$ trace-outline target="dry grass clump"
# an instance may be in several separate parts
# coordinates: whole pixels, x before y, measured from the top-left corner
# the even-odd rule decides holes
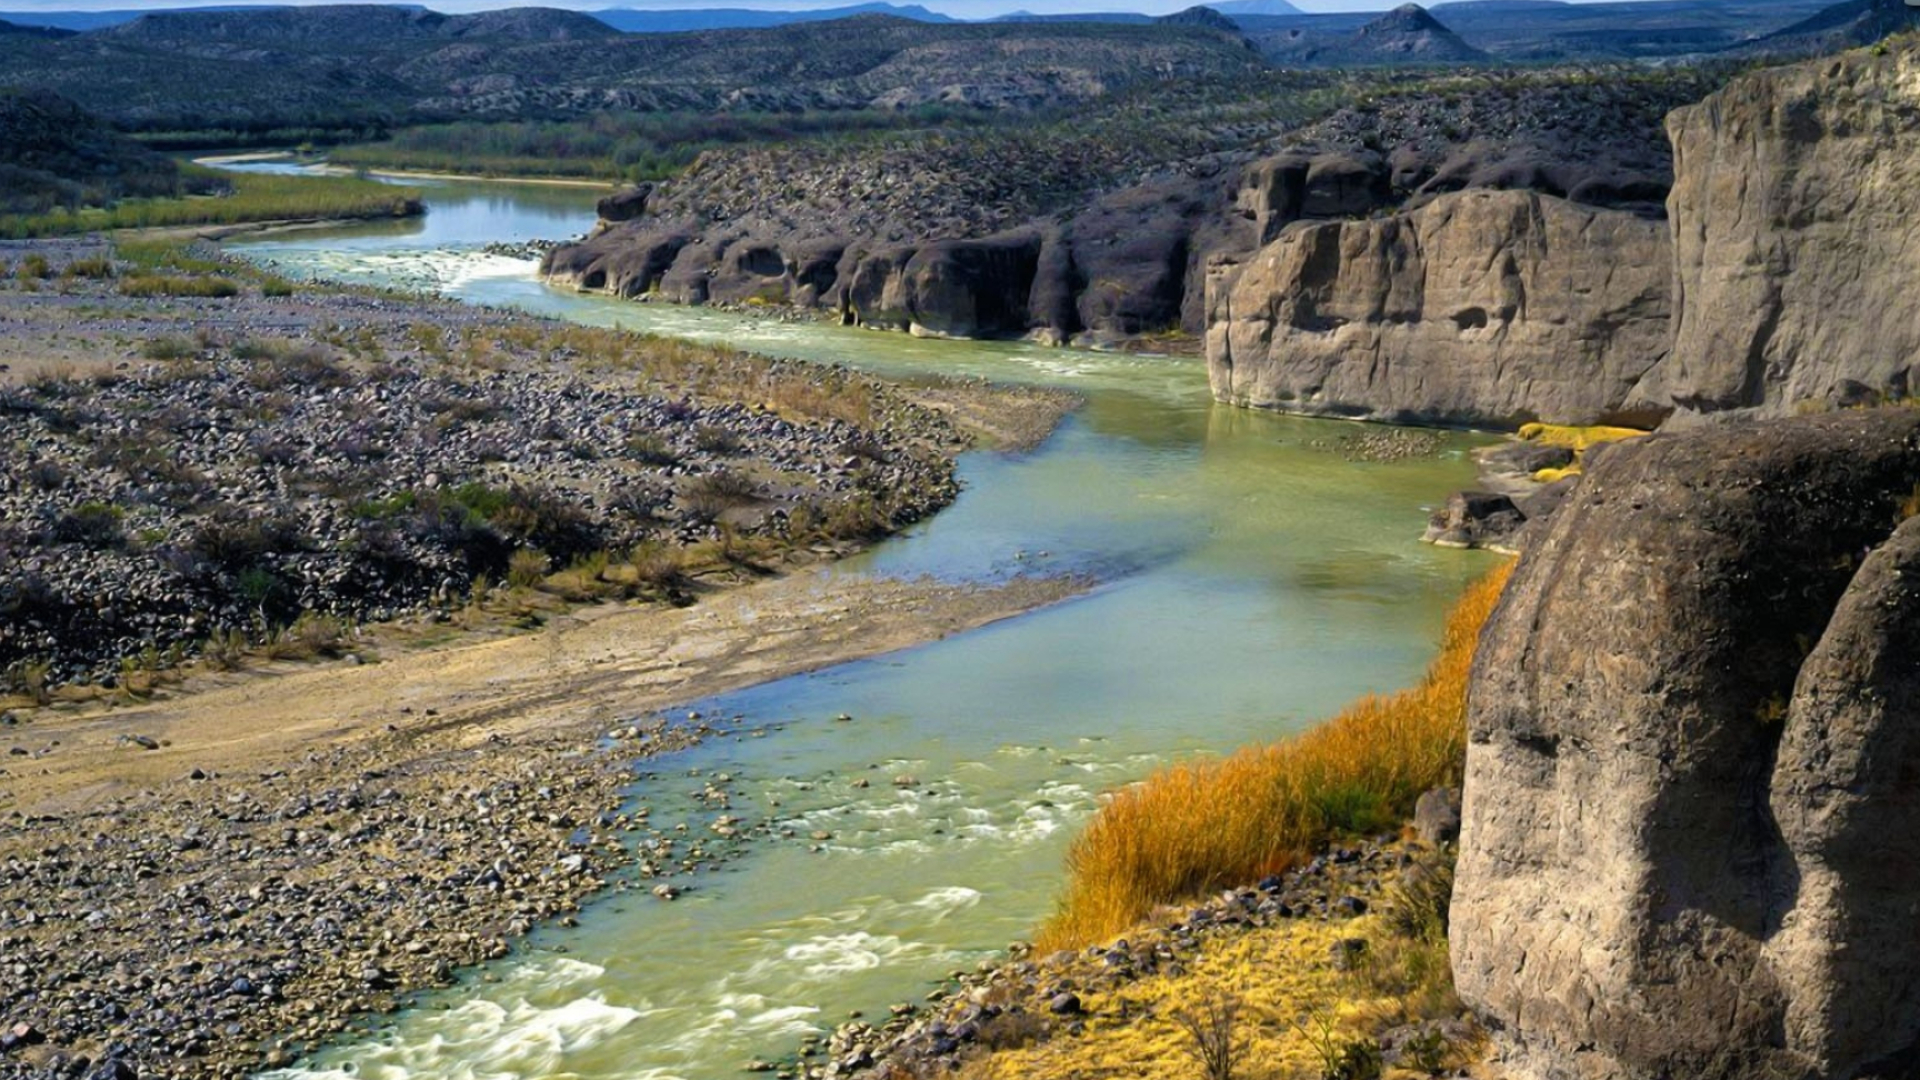
[[[1134,1080],[1349,1080],[1385,1076],[1404,1078],[1439,1075],[1477,1058],[1482,1047],[1470,1032],[1433,1033],[1406,1043],[1396,1067],[1384,1067],[1380,1034],[1399,1025],[1424,1024],[1459,1015],[1447,968],[1445,942],[1401,937],[1373,915],[1350,921],[1290,920],[1271,928],[1214,939],[1182,966],[1104,991],[1082,994],[1087,1014],[1082,1036],[1037,1037],[988,1048],[952,1074],[957,1080],[1084,1080],[1095,1077],[1124,1077]],[[1040,999],[1024,1003],[1026,1011],[1002,1015],[1031,1018],[1045,1003]]]
[[[1043,951],[1074,948],[1113,937],[1150,914],[1156,906],[1246,882],[1302,864],[1337,834],[1380,830],[1405,819],[1422,791],[1459,782],[1465,749],[1465,701],[1469,670],[1480,630],[1494,608],[1510,570],[1504,566],[1471,585],[1449,615],[1440,653],[1418,685],[1390,696],[1367,696],[1313,730],[1281,742],[1243,749],[1228,758],[1179,763],[1113,795],[1073,844],[1068,854],[1069,884],[1057,913],[1042,929],[1038,944]]]

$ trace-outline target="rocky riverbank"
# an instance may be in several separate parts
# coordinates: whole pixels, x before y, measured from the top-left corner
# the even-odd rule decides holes
[[[820,576],[800,568],[854,549],[952,497],[951,459],[967,445],[1031,446],[1073,403],[1069,396],[952,382],[906,391],[845,371],[573,328],[466,306],[280,282],[178,247],[118,253],[88,240],[0,248],[0,395],[17,435],[5,449],[5,641],[54,659],[11,665],[19,694],[0,722],[0,1077],[236,1077],[295,1058],[308,1046],[514,945],[534,925],[555,925],[600,888],[646,887],[665,899],[766,827],[726,821],[690,840],[627,799],[636,764],[686,747],[729,724],[662,718],[666,705],[943,636],[1074,594],[1082,583],[1022,578],[994,588]],[[212,613],[264,612],[280,601],[305,610],[291,627],[169,675],[110,662],[133,626],[145,651],[184,659]],[[58,680],[101,673],[124,680],[111,697],[57,690]],[[472,558],[540,550],[517,584]],[[725,806],[726,778],[703,778],[706,810]],[[285,651],[328,619],[324,650]],[[632,542],[642,553],[601,563],[595,552]],[[357,624],[325,612],[333,604],[379,621]],[[594,565],[564,567],[570,544]]]
[[[1414,937],[1407,928],[1426,916],[1445,917],[1427,883],[1448,882],[1454,817],[1435,813],[1423,836],[1381,837],[1334,848],[1302,869],[1224,893],[1194,906],[1165,912],[1116,941],[1075,952],[1036,956],[1024,942],[1011,945],[1006,959],[955,975],[918,1002],[897,1002],[882,1019],[855,1018],[782,1060],[748,1063],[748,1068],[791,1080],[829,1080],[836,1077],[1069,1077],[1107,1074],[1124,1062],[1126,1076],[1189,1077],[1201,1066],[1186,1020],[1209,1008],[1227,1009],[1237,1065],[1249,1075],[1297,1064],[1314,1053],[1300,1021],[1386,996],[1387,969],[1399,966]],[[1380,1013],[1360,1040],[1384,1065],[1411,1069],[1417,1062],[1458,1064],[1474,1056],[1479,1034],[1444,1000],[1424,1010]],[[1285,966],[1283,970],[1258,970],[1268,960]]]
[[[944,505],[956,492],[950,458],[972,438],[953,422],[955,388],[937,388],[940,409],[849,371],[670,344],[470,307],[255,280],[189,256],[151,269],[115,257],[105,246],[59,243],[0,248],[0,359],[0,404],[14,436],[0,453],[0,609],[0,665],[29,696],[74,680],[119,687],[130,659],[146,669],[205,653],[239,635],[255,647],[311,630],[334,650],[349,627],[484,601],[495,586],[526,588],[585,565],[582,594],[684,599],[703,568],[767,564],[877,538]],[[1023,414],[1013,397],[1057,418],[1067,398],[973,389]]]

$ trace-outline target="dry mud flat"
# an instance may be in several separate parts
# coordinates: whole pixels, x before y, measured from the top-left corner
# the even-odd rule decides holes
[[[710,867],[769,824],[740,821],[696,841],[648,824],[644,809],[624,805],[636,764],[716,733],[753,735],[724,722],[664,721],[658,710],[743,686],[936,639],[1073,595],[1080,583],[1036,578],[992,587],[870,579],[803,565],[858,546],[819,542],[772,551],[756,573],[703,574],[690,582],[696,605],[546,603],[538,631],[419,647],[454,634],[444,598],[362,631],[378,646],[324,667],[255,660],[237,672],[199,671],[165,696],[115,707],[103,699],[0,714],[0,1077],[228,1077],[286,1060],[364,1012],[390,1010],[408,990],[447,983],[459,967],[509,953],[516,935],[568,914],[591,892]],[[354,372],[369,363],[445,365],[405,349],[414,325],[434,327],[439,340],[516,341],[540,320],[443,304],[303,287],[295,297],[266,298],[250,283],[237,298],[138,302],[99,280],[59,276],[60,260],[93,258],[98,248],[50,246],[53,277],[0,291],[0,364],[68,401],[138,382],[141,342],[196,331],[197,372],[251,338],[334,340],[333,361]],[[1010,447],[1035,443],[1069,405],[1065,398],[962,384],[889,393],[920,418],[909,433],[930,465],[979,439]],[[517,357],[481,347],[489,374],[554,367],[602,387],[654,373],[625,367],[611,377],[563,351]],[[722,390],[685,355],[671,365],[694,398]],[[733,468],[761,468],[752,430]],[[690,449],[679,467],[699,471],[705,451]]]

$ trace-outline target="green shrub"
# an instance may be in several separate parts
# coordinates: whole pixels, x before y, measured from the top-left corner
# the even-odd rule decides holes
[[[506,582],[509,586],[515,588],[530,588],[538,585],[544,578],[550,568],[550,558],[537,550],[521,549],[516,551],[509,557]]]
[[[190,277],[143,274],[121,280],[119,290],[124,296],[144,298],[167,297],[229,298],[239,294],[239,286],[231,279],[216,277]]]

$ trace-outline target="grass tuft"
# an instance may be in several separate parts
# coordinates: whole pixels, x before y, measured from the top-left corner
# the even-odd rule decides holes
[[[1464,759],[1466,687],[1478,633],[1497,602],[1511,568],[1503,566],[1471,586],[1449,615],[1440,653],[1418,685],[1393,695],[1364,697],[1331,720],[1287,741],[1244,749],[1225,759],[1178,763],[1112,795],[1068,851],[1069,883],[1057,913],[1042,929],[1037,943],[1042,951],[1076,948],[1111,938],[1149,915],[1156,907],[1302,865],[1338,834],[1380,830],[1406,819],[1421,792],[1459,782]]]

